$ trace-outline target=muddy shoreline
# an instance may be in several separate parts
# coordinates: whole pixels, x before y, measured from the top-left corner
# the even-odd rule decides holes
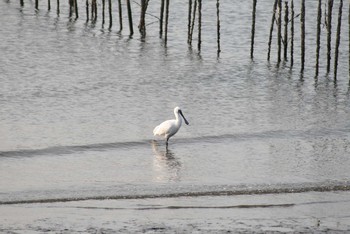
[[[264,233],[268,232],[279,233],[330,233],[345,233],[350,231],[350,192],[346,191],[336,192],[310,192],[294,194],[272,194],[250,195],[187,197],[143,199],[103,200],[93,200],[69,202],[5,205],[0,206],[1,221],[0,226],[0,233],[133,233],[257,233]]]

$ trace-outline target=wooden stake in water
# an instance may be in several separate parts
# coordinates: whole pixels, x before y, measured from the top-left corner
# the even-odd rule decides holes
[[[343,0],[340,0],[339,10],[338,15],[337,34],[336,38],[335,53],[334,71],[334,80],[337,80],[337,72],[338,60],[339,48],[340,42],[341,26],[342,10],[343,4]]]
[[[160,38],[162,37],[163,33],[163,28],[164,14],[165,4],[165,0],[161,0],[160,15],[160,26],[159,30]]]
[[[169,14],[169,10],[170,0],[166,0],[166,10],[165,14],[166,12],[165,21],[165,39],[164,41],[166,46],[167,42],[168,26]]]
[[[140,12],[140,16],[138,28],[142,38],[146,37],[145,36],[145,16],[144,18],[145,10],[145,0],[140,0],[140,9],[141,7]]]
[[[128,14],[129,24],[130,36],[132,36],[134,32],[133,30],[133,26],[132,13],[130,0],[127,0],[127,8]]]
[[[94,8],[94,1],[97,1],[95,0],[91,0],[91,19],[93,22],[94,18],[94,11],[95,13]]]
[[[318,76],[319,72],[319,61],[320,43],[320,39],[321,25],[322,11],[321,6],[322,8],[322,0],[319,0],[318,7],[317,24],[317,29],[316,46],[316,76]]]
[[[288,42],[288,29],[289,15],[289,11],[288,2],[285,2],[285,7],[284,24],[284,37],[283,41],[284,47],[284,60],[287,61]]]
[[[198,0],[198,44],[197,46],[199,52],[201,49],[201,31],[202,15],[202,0]]]
[[[91,20],[94,21],[95,21],[95,14],[96,0],[92,0],[91,5]]]
[[[220,40],[220,16],[219,18],[220,12],[220,5],[219,0],[217,0],[216,9],[217,7],[217,53],[218,57],[221,51]],[[255,19],[254,20],[255,22]]]
[[[327,72],[328,74],[330,70],[331,52],[331,26],[332,16],[333,0],[328,0],[328,6],[327,23]]]
[[[188,11],[188,34],[187,43],[190,44],[191,27],[191,20],[192,4],[192,0],[189,0]]]
[[[189,42],[190,46],[192,46],[192,42],[193,34],[195,23],[196,16],[197,4],[197,0],[195,0],[193,9],[193,13],[191,25],[190,39]]]
[[[74,0],[74,7],[75,11],[76,19],[79,18],[78,8],[78,4],[77,0]]]
[[[105,23],[105,0],[102,0],[102,28]]]
[[[94,0],[94,5],[95,13],[94,14],[95,18],[94,16],[94,21],[98,20],[97,19],[98,14],[97,13],[97,0]]]
[[[281,46],[282,36],[281,32],[282,20],[282,0],[278,0],[278,10],[277,27],[278,27],[277,36],[278,48],[277,61],[278,65],[281,61]]]
[[[38,9],[39,3],[39,1],[37,0],[35,0],[35,9],[38,10],[40,9]]]
[[[148,0],[141,0],[141,11],[140,15],[139,30],[141,34],[141,35],[143,39],[146,35],[146,30],[145,19],[146,13],[148,2]]]
[[[51,2],[52,1],[48,0],[48,11],[52,10],[51,9]],[[23,2],[23,0],[19,0],[22,2]]]
[[[60,13],[60,2],[61,1],[57,0],[57,15],[61,14]]]
[[[20,0],[20,6],[23,7],[24,5],[24,0]]]
[[[86,0],[86,18],[87,18],[86,20],[88,23],[89,19],[89,0]]]
[[[108,0],[109,10],[109,29],[113,28],[112,27],[112,23],[113,25],[112,20],[113,22],[112,17],[112,1],[110,0]]]
[[[301,16],[300,20],[301,24],[301,72],[305,71],[304,70],[305,58],[305,0],[301,0]]]
[[[93,21],[95,21],[97,20],[98,13],[97,15],[97,0],[93,0],[93,6],[94,12],[93,16],[94,14]]]
[[[295,19],[294,13],[295,15],[294,10],[294,1],[292,0],[291,3],[291,40],[290,57],[290,66],[293,67],[294,61],[294,17]]]
[[[271,44],[272,40],[273,26],[274,28],[275,19],[276,11],[278,0],[275,0],[273,8],[273,12],[271,22],[270,31],[268,45],[268,52],[267,59],[269,62],[270,58]]]
[[[252,60],[254,56],[254,54],[253,56],[254,52],[254,46],[255,30],[255,26],[256,12],[256,8],[257,0],[253,0],[253,4],[252,19],[251,37],[251,47],[250,56]],[[217,5],[219,4],[217,1]]]
[[[122,9],[121,0],[118,0],[118,4],[119,18],[119,29],[121,32],[123,28],[122,13]]]
[[[74,7],[74,2],[73,1],[75,0],[69,0],[69,18],[72,18]]]

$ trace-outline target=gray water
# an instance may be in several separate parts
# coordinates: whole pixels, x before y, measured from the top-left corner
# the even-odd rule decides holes
[[[276,38],[274,37],[271,62],[266,61],[267,44],[272,5],[268,0],[258,2],[254,61],[249,58],[250,43],[251,3],[247,0],[234,5],[229,1],[221,1],[221,53],[218,59],[216,51],[216,21],[215,0],[203,3],[202,51],[198,54],[195,35],[192,50],[187,46],[187,4],[172,1],[167,47],[159,37],[157,18],[147,15],[147,37],[142,40],[137,31],[138,10],[134,12],[135,35],[130,39],[127,26],[119,33],[116,11],[111,31],[101,25],[101,17],[95,24],[85,21],[84,1],[79,2],[81,10],[79,20],[69,20],[67,5],[62,2],[60,16],[46,10],[46,2],[41,3],[36,13],[32,2],[26,2],[22,9],[17,1],[0,1],[0,189],[0,204],[10,204],[115,198],[187,197],[245,194],[287,193],[312,191],[325,192],[350,190],[350,111],[348,47],[348,4],[344,5],[337,83],[333,79],[333,72],[326,74],[325,47],[326,29],[322,28],[322,45],[320,76],[315,78],[315,26],[317,1],[307,1],[306,31],[307,29],[305,73],[300,74],[299,29],[299,18],[296,19],[295,63],[292,68],[287,61],[276,67]],[[173,118],[174,106],[180,106],[191,125],[185,126],[171,139],[167,151],[163,139],[154,139],[151,130],[161,122]],[[158,15],[158,2],[150,1],[149,13]],[[338,6],[337,1],[334,7],[333,28],[335,32]],[[299,12],[299,2],[295,1],[296,11]]]

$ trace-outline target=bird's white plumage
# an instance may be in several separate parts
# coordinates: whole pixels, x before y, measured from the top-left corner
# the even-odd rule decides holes
[[[159,125],[154,128],[153,132],[154,136],[161,136],[165,138],[166,139],[166,143],[168,143],[169,138],[176,134],[180,128],[182,124],[182,118],[183,118],[186,124],[190,124],[188,122],[183,115],[181,110],[179,107],[175,107],[177,108],[174,108],[174,114],[176,118],[177,119],[167,120],[165,121]]]

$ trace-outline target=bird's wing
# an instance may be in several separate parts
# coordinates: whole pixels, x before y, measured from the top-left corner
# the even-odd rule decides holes
[[[154,135],[157,135],[162,136],[167,134],[172,127],[172,124],[173,120],[169,120],[165,121],[156,127],[155,128],[153,131]]]

